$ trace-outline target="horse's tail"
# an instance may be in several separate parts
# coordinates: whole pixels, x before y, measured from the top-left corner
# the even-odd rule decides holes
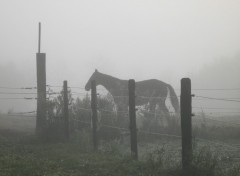
[[[167,88],[169,89],[170,95],[171,104],[172,104],[176,113],[178,113],[180,110],[179,101],[175,92],[171,85],[167,84]]]

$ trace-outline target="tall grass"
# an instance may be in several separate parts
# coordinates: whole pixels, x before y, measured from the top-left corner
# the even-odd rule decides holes
[[[33,136],[24,136],[25,134],[9,132],[10,131],[0,131],[1,140],[0,143],[0,176],[40,176],[44,175],[49,176],[66,176],[64,175],[73,176],[79,175],[118,176],[126,175],[137,176],[155,176],[159,175],[166,176],[181,176],[181,163],[174,158],[174,155],[169,155],[166,151],[166,147],[160,147],[146,155],[146,157],[139,161],[132,160],[128,155],[122,155],[121,147],[115,142],[109,143],[105,143],[99,152],[92,152],[91,143],[88,132],[82,133],[77,133],[72,137],[68,143],[62,143],[58,142],[54,143],[43,143],[39,141]],[[194,153],[192,172],[192,176],[239,176],[240,172],[240,166],[236,165],[229,168],[224,168],[217,153],[213,153],[210,148],[204,147]]]

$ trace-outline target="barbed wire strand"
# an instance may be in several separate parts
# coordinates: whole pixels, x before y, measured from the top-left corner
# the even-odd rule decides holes
[[[205,119],[216,122],[228,124],[239,126],[240,126],[240,124],[235,122],[225,121],[220,120],[216,119],[209,118],[207,117],[202,117],[204,118],[197,116],[193,116],[197,118]]]
[[[35,95],[38,93],[27,93],[13,92],[0,92],[0,94],[8,95],[12,95],[10,94],[15,95],[25,95],[26,94]]]
[[[90,111],[91,113],[92,109],[84,108],[83,108],[77,108],[81,110]]]
[[[207,88],[209,89],[205,88],[192,88],[192,90],[208,91],[231,91],[240,90],[240,88]]]
[[[115,112],[120,113],[130,113],[127,111],[115,111],[117,112],[114,111],[102,109],[97,109],[100,111],[106,112],[117,113]]]
[[[208,114],[222,114],[220,113],[227,114],[236,114],[240,113],[240,111],[216,111],[212,112],[195,112],[193,113],[203,114],[201,113]]]
[[[14,114],[12,115],[25,114],[30,114],[38,112],[36,111],[30,111],[28,112],[19,112],[9,113],[7,113],[11,115]]]
[[[150,114],[155,115],[162,115],[164,114],[151,112],[146,111],[142,111],[142,113]],[[174,114],[179,114],[181,113],[170,111],[167,113]]]
[[[227,99],[223,98],[216,98],[212,97],[202,96],[195,95],[195,97],[206,99],[215,100],[225,101],[238,102],[240,103],[240,101],[236,100]]]
[[[26,89],[30,90],[33,89],[37,89],[37,87],[14,87],[2,86],[4,87],[0,87],[0,89],[12,89],[19,90]]]
[[[201,110],[208,109],[225,109],[228,110],[226,109],[233,110],[239,110],[239,108],[230,108],[216,107],[194,107],[194,106],[191,108],[196,109],[203,109]]]
[[[34,98],[29,98],[25,97],[23,98],[0,98],[0,100],[37,100],[37,98],[32,97]]]
[[[2,116],[10,116],[23,117],[37,117],[35,116],[30,115],[18,114],[5,114]]]
[[[141,96],[137,96],[136,94],[136,98],[150,99],[163,99],[164,100],[168,98],[177,98],[175,96],[171,96],[161,97],[153,97]],[[178,98],[181,96],[177,96]]]
[[[122,128],[120,127],[114,126],[103,124],[101,124],[101,126],[109,128],[122,130],[127,131],[128,131],[130,130],[126,128]]]

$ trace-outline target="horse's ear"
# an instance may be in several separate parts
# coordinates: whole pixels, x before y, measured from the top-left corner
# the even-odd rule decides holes
[[[98,72],[97,68],[96,70],[95,68],[95,72]]]

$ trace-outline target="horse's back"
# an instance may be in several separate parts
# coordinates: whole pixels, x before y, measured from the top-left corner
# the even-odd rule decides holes
[[[167,84],[165,82],[155,79],[151,79],[147,80],[136,82],[136,89],[152,89],[150,90],[159,89],[165,89],[167,88]]]

